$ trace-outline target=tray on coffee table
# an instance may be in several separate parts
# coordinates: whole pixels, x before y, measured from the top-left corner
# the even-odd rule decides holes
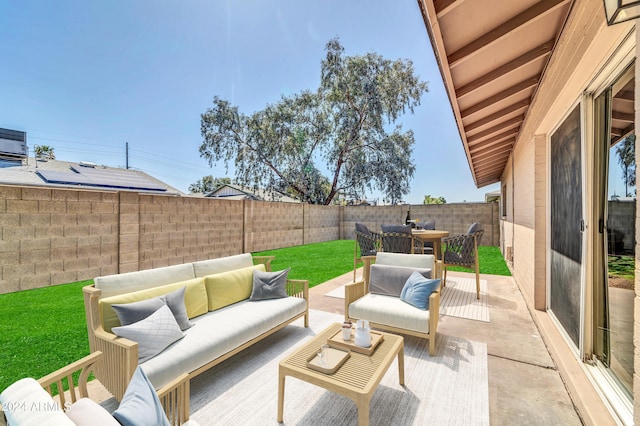
[[[371,331],[371,339],[372,343],[370,347],[362,347],[355,344],[355,330],[352,329],[351,338],[347,342],[343,339],[341,330],[334,334],[327,340],[327,344],[331,347],[338,348],[345,348],[355,352],[361,353],[367,355],[372,355],[376,348],[384,339],[383,333],[375,331]]]

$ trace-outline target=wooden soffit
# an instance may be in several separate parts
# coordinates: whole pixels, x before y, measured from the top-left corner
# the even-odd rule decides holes
[[[552,53],[569,12],[573,0],[418,0],[435,55],[447,90],[476,187],[485,186],[499,181]]]

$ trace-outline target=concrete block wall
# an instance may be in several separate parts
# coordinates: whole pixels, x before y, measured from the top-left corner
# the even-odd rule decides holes
[[[244,200],[245,227],[244,232],[245,237],[244,252],[252,252],[294,246],[303,244],[304,228],[304,204]]]
[[[304,240],[302,244],[330,241],[334,240],[341,239],[341,229],[340,222],[342,208],[338,206],[325,206],[304,204]]]
[[[0,186],[0,293],[44,287],[53,284],[66,283],[118,272],[119,249],[117,236],[119,231],[119,199],[117,193],[108,192],[67,190],[6,186]]]
[[[170,197],[158,195],[139,195],[139,261],[134,270],[148,269],[226,256],[243,252],[243,205],[241,201],[178,197]]]
[[[354,222],[363,222],[375,230],[380,230],[380,225],[404,223],[409,208],[413,219],[435,220],[437,228],[463,234],[473,221],[482,221],[485,231],[482,243],[497,245],[499,241],[498,204],[470,204],[358,207],[322,206],[303,204],[183,197],[127,192],[92,191],[35,187],[0,186],[0,294],[90,279],[99,276],[154,268],[248,252],[253,252],[338,239],[353,239]]]

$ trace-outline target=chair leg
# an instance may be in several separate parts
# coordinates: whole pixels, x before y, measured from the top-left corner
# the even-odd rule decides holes
[[[443,274],[443,278],[442,287],[445,287],[446,285],[446,280],[447,270],[446,266],[442,269],[444,269]]]
[[[479,267],[477,257],[476,255],[475,269],[476,277],[476,282],[477,298],[479,301],[480,297],[479,295],[480,291],[480,284]]]

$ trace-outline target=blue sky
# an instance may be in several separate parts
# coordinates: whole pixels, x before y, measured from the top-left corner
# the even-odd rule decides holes
[[[211,105],[214,95],[230,101],[248,115],[285,95],[318,87],[325,45],[330,39],[338,36],[347,56],[376,52],[389,59],[412,59],[417,74],[430,85],[414,115],[406,115],[399,121],[405,129],[413,129],[416,141],[413,157],[417,169],[406,202],[420,204],[426,195],[445,197],[448,202],[484,201],[484,193],[499,189],[498,184],[476,189],[416,0],[316,0],[152,1],[144,0],[74,1],[62,0],[55,2],[25,0],[3,2],[0,6],[0,127],[26,131],[30,150],[35,144],[54,146],[58,160],[90,161],[111,166],[125,166],[125,142],[129,143],[129,166],[142,170],[186,192],[189,185],[205,175],[227,176],[223,163],[211,168],[200,156],[200,115]]]

